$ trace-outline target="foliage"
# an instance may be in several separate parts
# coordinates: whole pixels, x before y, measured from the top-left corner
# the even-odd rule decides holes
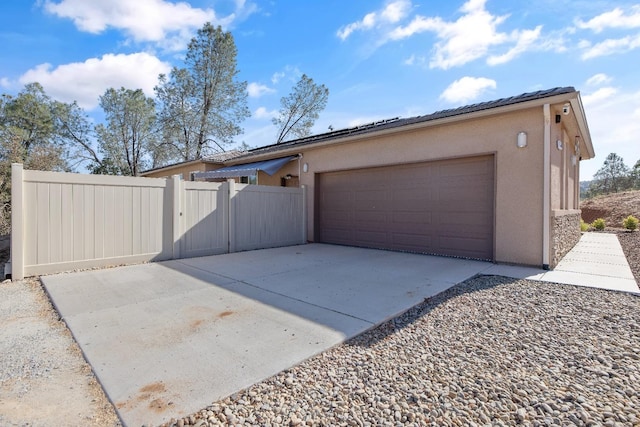
[[[585,196],[587,198],[593,197],[600,194],[605,194],[627,190],[633,188],[633,181],[630,169],[625,164],[623,158],[614,153],[610,153],[605,160],[603,166],[597,171],[591,184]]]
[[[96,126],[96,133],[99,145],[99,149],[104,155],[104,160],[92,167],[93,171],[100,173],[110,173],[117,172],[118,174],[136,176],[144,169],[146,156],[150,153],[155,144],[155,103],[153,99],[146,97],[141,89],[133,90],[122,88],[118,90],[109,87],[100,98],[100,105],[104,111],[106,119],[106,125],[100,124]]]
[[[604,230],[606,225],[604,219],[600,218],[598,218],[592,222],[591,227],[592,227],[596,230],[600,231]]]
[[[637,229],[638,228],[639,220],[635,217],[631,215],[630,215],[624,219],[622,224],[625,229],[632,231]]]
[[[26,169],[66,171],[71,169],[70,158],[79,141],[86,142],[84,130],[89,127],[87,119],[76,104],[65,104],[51,99],[39,83],[29,83],[15,96],[4,94],[0,96],[0,203],[3,207],[1,215],[9,215],[8,205],[11,197],[11,163],[23,163]],[[0,223],[7,224],[9,219],[3,217]],[[1,229],[0,233],[5,233],[9,230]]]
[[[585,223],[583,219],[580,219],[580,228],[581,232],[585,232],[589,230],[590,227],[589,224]]]
[[[640,160],[638,160],[635,164],[629,175],[630,183],[631,187],[635,189],[640,189]]]
[[[313,79],[303,74],[291,93],[286,97],[281,98],[281,108],[277,116],[272,121],[278,128],[278,136],[276,142],[278,144],[287,140],[308,136],[321,111],[325,108],[328,101],[329,90],[323,85],[318,85],[314,83]]]
[[[223,150],[223,146],[231,142],[235,136],[242,133],[241,122],[250,115],[247,106],[247,82],[237,80],[237,49],[231,32],[224,32],[220,26],[214,28],[210,23],[206,23],[189,44],[185,60],[186,68],[174,68],[168,77],[161,74],[159,84],[155,89],[160,108],[159,118],[162,131],[162,140],[154,154],[154,167],[169,161],[185,161],[200,158],[209,153]]]

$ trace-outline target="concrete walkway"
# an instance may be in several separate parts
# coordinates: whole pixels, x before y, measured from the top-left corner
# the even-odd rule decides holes
[[[591,287],[634,293],[640,293],[640,289],[633,275],[616,234],[598,233],[584,233],[578,243],[561,261],[554,270],[548,271],[532,268],[502,265],[493,265],[481,273],[509,277]]]
[[[269,377],[401,313],[420,302],[487,269],[492,263],[331,245],[311,244],[302,246],[270,249],[41,277],[58,311],[69,327],[124,422],[129,426],[154,425],[195,412],[220,399]]]

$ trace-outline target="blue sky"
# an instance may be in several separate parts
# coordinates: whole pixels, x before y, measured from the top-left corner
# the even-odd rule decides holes
[[[581,0],[543,0],[516,2],[509,0],[428,1],[412,0],[371,1],[315,0],[302,1],[194,0],[179,2],[166,0],[8,0],[0,2],[0,93],[16,93],[28,82],[39,81],[50,96],[65,102],[76,100],[95,120],[100,120],[98,97],[109,87],[141,88],[151,97],[158,73],[167,73],[173,65],[180,66],[189,39],[207,20],[232,32],[238,48],[239,78],[248,82],[251,117],[242,124],[245,132],[236,139],[253,147],[274,143],[276,130],[270,119],[303,72],[330,89],[329,103],[313,129],[317,133],[394,117],[408,117],[557,86],[573,86],[581,92],[597,157],[581,164],[582,180],[590,179],[611,151],[620,154],[630,168],[640,157],[640,4],[632,1]]]

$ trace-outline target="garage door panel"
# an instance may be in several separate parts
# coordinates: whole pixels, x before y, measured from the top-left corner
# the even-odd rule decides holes
[[[463,238],[456,236],[441,236],[441,246],[445,249],[453,251],[465,253],[465,252],[470,254],[479,251],[486,249],[486,240],[478,238]]]
[[[417,210],[415,211],[396,211],[392,213],[392,220],[394,224],[402,224],[410,227],[414,226],[418,224],[425,224],[430,225],[432,222],[432,216],[431,212],[426,212]]]
[[[368,211],[366,210],[357,211],[356,215],[359,219],[358,223],[370,223],[375,224],[373,223],[385,224],[387,221],[387,213],[373,210]],[[357,225],[356,223],[356,228],[360,228]]]
[[[494,167],[493,156],[478,157],[320,174],[318,178],[317,220],[318,240],[322,242],[484,259],[493,259],[494,177]]]
[[[481,227],[488,222],[488,218],[480,213],[476,210],[471,210],[467,212],[454,212],[446,215],[442,215],[440,219],[440,225],[447,228],[458,227],[464,227],[467,229],[476,229],[476,227]]]
[[[406,234],[394,233],[392,237],[393,241],[397,248],[397,250],[402,250],[416,252],[420,252],[421,248],[428,247],[432,246],[432,240],[431,236],[427,235]]]
[[[354,233],[354,237],[359,246],[377,247],[381,244],[387,240],[387,232],[364,231],[356,230]]]

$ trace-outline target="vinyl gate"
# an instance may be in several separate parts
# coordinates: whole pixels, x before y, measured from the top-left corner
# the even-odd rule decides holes
[[[12,223],[10,272],[13,279],[21,279],[26,276],[105,266],[191,257],[306,243],[305,189],[236,184],[232,181],[221,183],[185,182],[176,177],[163,179],[75,174],[24,170],[21,164],[12,164]]]

